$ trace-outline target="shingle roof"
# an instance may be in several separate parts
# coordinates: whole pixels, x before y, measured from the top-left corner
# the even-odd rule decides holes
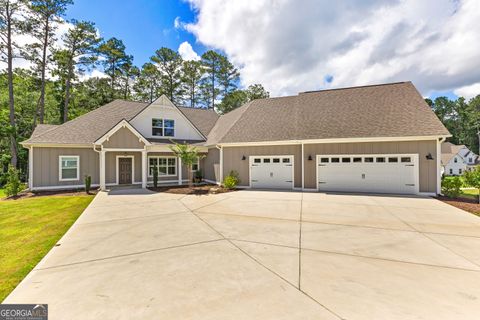
[[[88,144],[92,143],[102,136],[123,119],[129,121],[150,104],[148,103],[127,101],[123,100],[115,100],[90,112],[61,125],[41,125],[37,126],[32,135],[25,143],[50,143],[73,144]],[[179,107],[180,111],[187,117],[200,132],[206,136],[214,125],[219,116],[212,110]]]
[[[308,92],[293,96],[254,100],[240,112],[236,110],[230,113],[236,112],[233,116],[228,113],[220,118],[210,134],[208,142],[223,143],[316,139],[341,138],[380,137],[425,136],[449,135],[448,131],[439,120],[410,81],[398,83]],[[230,120],[234,121],[233,125]]]
[[[449,142],[443,142],[441,146],[441,161],[442,165],[444,165],[448,164],[453,157],[458,154],[460,150],[466,147],[465,145],[456,145]]]

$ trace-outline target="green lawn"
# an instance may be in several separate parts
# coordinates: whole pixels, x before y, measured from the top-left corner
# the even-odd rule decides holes
[[[4,189],[0,189],[0,199],[4,198],[6,195],[5,194],[5,190]]]
[[[94,195],[80,195],[78,196],[45,196],[13,200],[0,200],[0,303],[15,287],[36,265],[64,234],[93,199]]]
[[[462,194],[461,195],[462,197],[469,198],[478,199],[479,191],[478,189],[465,189],[461,190]]]

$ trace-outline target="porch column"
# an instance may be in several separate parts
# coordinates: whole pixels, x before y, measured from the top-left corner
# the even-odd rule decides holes
[[[106,190],[105,175],[105,154],[106,152],[102,150],[101,152],[100,150],[100,188],[102,191]]]
[[[182,163],[181,158],[178,157],[177,160],[178,158],[178,171],[179,169],[178,176],[178,185],[181,185],[182,183]]]
[[[33,151],[33,147],[32,145],[29,149],[29,154],[28,152],[29,161],[28,159],[29,164],[28,175],[28,182],[29,190],[31,191],[33,188]]]
[[[144,150],[142,152],[142,164],[141,168],[142,172],[142,188],[146,188],[147,186],[147,152],[148,151]]]

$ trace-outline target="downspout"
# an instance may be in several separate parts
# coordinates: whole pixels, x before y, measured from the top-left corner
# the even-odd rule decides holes
[[[442,143],[446,140],[446,137],[441,137],[443,138],[437,139],[437,186],[436,190],[438,195],[442,195],[441,190],[441,180],[442,176],[441,171],[441,147]]]
[[[220,163],[219,174],[219,181],[217,181],[217,184],[221,185],[223,181],[223,148],[221,146],[217,145],[215,146],[219,151],[219,159]]]

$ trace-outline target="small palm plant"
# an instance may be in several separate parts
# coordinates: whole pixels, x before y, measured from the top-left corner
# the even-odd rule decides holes
[[[181,144],[171,141],[175,144],[169,147],[172,151],[177,157],[181,159],[182,163],[188,168],[187,173],[188,171],[188,181],[190,189],[193,185],[192,168],[193,164],[198,163],[196,162],[205,157],[199,153],[197,148],[186,143],[185,144]]]

